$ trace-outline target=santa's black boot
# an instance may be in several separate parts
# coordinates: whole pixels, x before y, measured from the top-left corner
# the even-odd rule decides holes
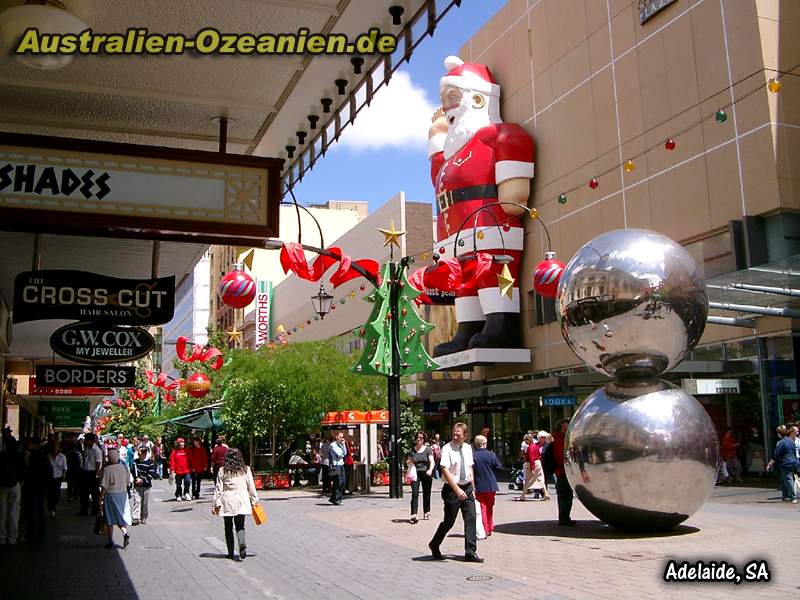
[[[484,329],[484,321],[466,321],[458,323],[458,328],[453,338],[448,342],[443,343],[436,346],[433,351],[433,356],[435,357],[447,355],[466,350],[471,339]]]
[[[520,313],[490,313],[486,315],[485,324],[481,332],[474,335],[469,341],[468,348],[521,348]]]

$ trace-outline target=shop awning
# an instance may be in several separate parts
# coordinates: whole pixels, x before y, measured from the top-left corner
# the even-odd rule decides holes
[[[197,430],[219,430],[224,427],[224,423],[220,416],[220,410],[222,403],[217,403],[203,407],[194,409],[180,416],[160,422],[159,424],[173,424]]]
[[[717,276],[707,280],[710,312],[723,311],[738,312],[748,314],[780,316],[790,318],[800,318],[800,253],[787,258],[762,265]]]

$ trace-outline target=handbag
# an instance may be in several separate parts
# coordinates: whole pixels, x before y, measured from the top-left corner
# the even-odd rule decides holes
[[[252,514],[256,527],[266,523],[267,519],[266,514],[264,510],[259,504],[252,505]]]
[[[405,482],[408,483],[417,482],[417,476],[416,465],[412,463],[408,468],[405,477]]]

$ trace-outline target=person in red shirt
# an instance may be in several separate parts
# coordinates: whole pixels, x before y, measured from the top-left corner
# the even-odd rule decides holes
[[[572,526],[577,522],[570,517],[573,500],[573,492],[566,476],[564,460],[565,460],[565,437],[569,422],[568,420],[562,420],[557,425],[556,433],[554,434],[553,451],[555,464],[556,488],[558,507],[558,524],[564,526]]]
[[[193,440],[193,446],[190,450],[191,456],[190,461],[192,489],[192,498],[196,499],[200,499],[200,488],[202,476],[208,469],[208,456],[206,450],[202,445],[202,439],[196,436]]]
[[[229,448],[226,443],[226,439],[224,435],[219,435],[216,440],[214,449],[212,451],[211,455],[212,471],[215,485],[216,485],[220,468],[223,466],[226,454]]]
[[[742,467],[737,455],[737,450],[739,445],[733,433],[732,429],[728,428],[725,432],[721,440],[721,457],[725,464],[728,475],[724,483],[742,482]]]
[[[171,475],[174,475],[176,486],[175,496],[178,501],[184,500],[188,501],[191,500],[190,492],[191,480],[191,459],[190,450],[185,447],[185,442],[184,438],[180,437],[176,439],[176,447],[172,452],[170,456],[170,465]]]

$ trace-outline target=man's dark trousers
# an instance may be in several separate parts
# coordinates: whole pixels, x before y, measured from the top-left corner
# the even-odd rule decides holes
[[[99,501],[98,482],[96,472],[83,469],[80,472],[81,477],[80,482],[80,510],[81,514],[87,514],[90,506],[90,496],[91,498],[91,514],[96,515],[99,510]]]
[[[556,476],[556,488],[558,508],[558,518],[560,523],[568,523],[571,519],[570,515],[573,502],[573,492],[567,479],[566,476]]]
[[[431,541],[431,546],[439,548],[447,534],[453,526],[460,510],[464,521],[465,539],[465,555],[475,555],[477,549],[476,514],[474,492],[472,483],[459,486],[467,495],[465,500],[460,500],[448,483],[444,486],[441,493],[444,504],[444,518]]]
[[[341,503],[343,496],[345,484],[345,478],[344,465],[339,466],[333,466],[329,468],[330,480],[330,484],[332,488],[332,494],[330,500],[332,502]]]

